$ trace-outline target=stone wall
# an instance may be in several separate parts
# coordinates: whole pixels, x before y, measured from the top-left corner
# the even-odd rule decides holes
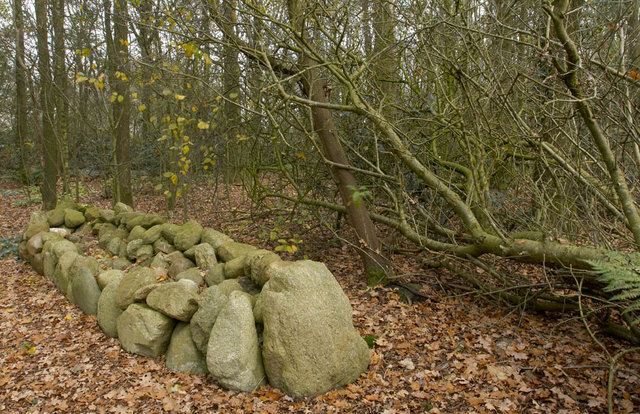
[[[239,391],[250,391],[267,382],[294,397],[317,395],[352,382],[369,366],[369,349],[352,324],[352,311],[348,299],[335,279],[324,264],[311,261],[283,262],[276,253],[233,241],[229,236],[190,220],[182,226],[168,223],[165,217],[137,212],[120,202],[111,210],[62,201],[53,211],[33,213],[20,245],[20,254],[86,314],[97,315],[98,323],[105,334],[118,339],[126,351],[150,357],[164,356],[170,370],[213,375],[222,386]],[[94,257],[84,253],[96,237],[105,254]]]

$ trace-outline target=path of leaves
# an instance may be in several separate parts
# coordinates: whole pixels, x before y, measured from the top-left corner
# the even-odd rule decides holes
[[[506,313],[493,305],[465,296],[455,297],[436,289],[435,277],[404,256],[394,258],[400,272],[419,275],[427,301],[409,306],[398,301],[397,295],[389,289],[366,289],[354,250],[331,241],[320,231],[305,234],[305,254],[326,263],[344,288],[354,308],[354,322],[363,336],[374,335],[377,339],[371,353],[371,367],[353,384],[314,398],[294,400],[267,385],[249,394],[224,391],[209,377],[180,374],[167,371],[162,360],[131,355],[121,350],[117,341],[101,334],[95,316],[86,316],[62,296],[50,282],[35,273],[28,265],[9,259],[0,262],[0,412],[48,413],[215,412],[306,413],[325,412],[400,413],[417,412],[450,413],[526,412],[577,413],[606,411],[607,359],[601,349],[594,345],[580,321],[532,314]],[[268,242],[257,239],[260,222],[237,219],[242,210],[242,198],[236,195],[215,204],[203,188],[192,192],[192,214],[205,224],[217,226],[240,240],[272,248]],[[640,412],[639,354],[623,356],[616,376],[614,400],[617,412]],[[16,237],[27,222],[30,213],[40,206],[16,207],[11,204],[15,197],[2,196],[0,216],[0,238]],[[162,201],[144,192],[139,190],[138,209],[162,212]],[[95,188],[82,201],[106,206],[106,200],[98,200],[97,183],[86,183],[87,188]],[[621,348],[618,343],[600,338],[613,354]]]

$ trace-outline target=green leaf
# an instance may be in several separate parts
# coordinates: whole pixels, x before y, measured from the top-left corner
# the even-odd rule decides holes
[[[371,334],[372,335],[368,335],[363,338],[367,344],[370,349],[372,349],[374,346],[376,342],[376,338],[377,339],[375,335]]]

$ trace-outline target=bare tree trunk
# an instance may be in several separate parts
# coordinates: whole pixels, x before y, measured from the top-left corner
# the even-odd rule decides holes
[[[625,175],[619,167],[616,158],[600,125],[594,116],[592,109],[585,95],[578,75],[581,65],[581,59],[577,48],[567,31],[565,15],[569,4],[568,0],[560,0],[555,3],[553,9],[545,7],[545,11],[551,16],[556,35],[564,47],[566,54],[566,65],[558,60],[555,62],[561,73],[563,81],[575,99],[575,105],[587,127],[602,158],[623,208],[624,213],[627,218],[627,224],[633,235],[636,246],[640,248],[640,216],[628,187]]]
[[[129,92],[129,78],[130,74],[127,69],[128,51],[128,2],[123,0],[115,0],[111,9],[111,2],[105,0],[105,33],[107,40],[107,47],[110,72],[109,79],[116,96],[112,104],[114,147],[114,182],[113,201],[133,205],[133,200],[131,184],[130,130],[129,132],[131,98]],[[113,9],[113,36],[111,36],[111,19],[107,17]]]
[[[59,172],[62,177],[62,193],[66,195],[70,193],[69,153],[68,130],[68,85],[65,61],[65,42],[64,19],[64,12],[65,0],[55,0],[53,5],[52,22],[54,30],[54,75],[55,97],[55,107],[56,111],[55,124],[57,143],[59,150],[59,158],[58,162]]]
[[[313,131],[317,134],[322,144],[325,157],[333,163],[329,167],[346,209],[347,218],[355,230],[360,242],[359,251],[365,270],[367,284],[372,285],[386,283],[387,278],[392,272],[392,265],[382,254],[380,241],[377,236],[375,226],[372,222],[365,202],[354,202],[354,192],[359,191],[359,185],[352,173],[348,168],[349,162],[341,143],[329,109],[313,105],[311,109]],[[318,76],[318,71],[314,68],[315,62],[307,56],[302,56],[300,64],[304,87],[309,98],[313,101],[324,103],[329,102],[330,92],[326,82]],[[288,0],[288,12],[293,25],[299,33],[303,33],[305,29],[299,0]]]
[[[55,208],[57,203],[56,186],[58,179],[58,171],[57,166],[58,152],[53,121],[54,117],[50,60],[48,45],[48,24],[47,7],[48,1],[44,0],[36,0],[35,5],[37,33],[38,65],[38,69],[40,77],[40,100],[42,121],[43,158],[44,162],[42,188],[41,188],[43,204],[43,208],[47,210]]]
[[[22,11],[22,0],[14,0],[13,5],[15,32],[16,53],[15,64],[16,94],[16,147],[18,151],[20,177],[23,184],[29,187],[31,178],[30,169],[27,165],[26,143],[28,134],[27,121],[27,108],[25,64],[24,25],[24,19]]]
[[[233,43],[235,38],[234,31],[235,22],[234,1],[230,0],[224,0],[222,5],[223,9],[222,23],[225,27],[223,31],[223,92],[226,99],[223,103],[223,114],[225,129],[225,143],[226,149],[225,170],[225,179],[227,183],[233,183],[239,181],[242,168],[244,154],[241,152],[242,141],[238,140],[238,135],[241,131],[239,127],[240,119],[240,112],[239,107],[236,103],[239,97],[240,69],[238,59],[238,49]]]

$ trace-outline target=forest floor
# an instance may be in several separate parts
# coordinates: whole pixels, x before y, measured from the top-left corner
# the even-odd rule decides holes
[[[565,413],[606,412],[611,358],[629,346],[595,333],[599,344],[592,339],[582,320],[575,315],[546,314],[506,310],[478,296],[440,287],[448,276],[440,270],[428,269],[419,257],[406,254],[392,257],[397,272],[422,285],[426,301],[404,305],[392,288],[366,288],[357,253],[346,241],[353,237],[346,232],[342,239],[307,220],[287,217],[287,206],[281,206],[280,215],[249,215],[247,204],[238,187],[220,187],[215,195],[211,185],[200,185],[189,193],[189,217],[225,232],[235,239],[273,250],[279,239],[295,238],[298,251],[287,259],[308,258],[326,263],[351,300],[355,326],[363,336],[376,335],[369,368],[354,384],[316,397],[295,400],[267,385],[249,394],[222,390],[211,377],[181,374],[168,371],[161,360],[126,354],[115,340],[101,333],[95,316],[87,316],[67,301],[51,282],[36,274],[31,267],[10,257],[0,262],[0,413],[64,413],[247,412],[272,413],[288,412],[437,413]],[[640,413],[640,352],[626,352],[618,359],[612,382],[614,413]],[[19,237],[32,211],[39,209],[41,204],[28,204],[16,185],[0,181],[0,239]],[[163,212],[165,204],[149,183],[136,183],[136,209],[149,212]],[[100,181],[84,181],[81,202],[107,207],[110,201],[100,198]]]

